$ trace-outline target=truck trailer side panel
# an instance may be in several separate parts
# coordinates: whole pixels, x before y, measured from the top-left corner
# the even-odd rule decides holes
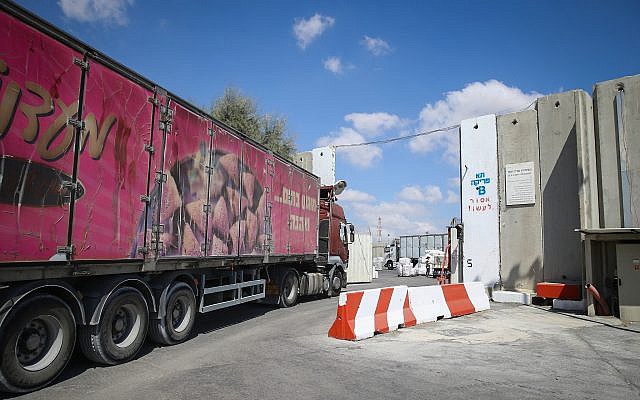
[[[64,44],[3,12],[0,18],[0,35],[10,39],[0,42],[0,107],[0,145],[4,178],[0,182],[0,262],[45,262],[51,260],[92,261],[137,261],[159,259],[254,256],[263,254],[312,256],[317,253],[318,203],[318,178],[228,129],[204,113],[88,48],[81,54],[84,44],[66,40]]]
[[[84,133],[81,137],[78,161],[78,179],[84,193],[76,199],[73,218],[72,239],[75,259],[107,259],[142,258],[144,254],[131,252],[138,236],[138,224],[145,211],[145,203],[141,201],[141,196],[146,194],[150,153],[145,150],[145,145],[151,143],[151,131],[153,106],[149,99],[154,93],[123,77],[92,58],[87,59],[89,69],[85,73],[85,86],[82,98],[83,108]],[[74,160],[71,152],[62,157]],[[23,209],[25,214],[34,210]],[[71,138],[75,135],[69,128]]]
[[[81,59],[81,55],[3,12],[0,16],[0,80],[0,143],[2,178],[0,185],[0,261],[27,260],[47,260],[56,254],[56,247],[67,243],[69,207],[69,191],[61,183],[72,180],[73,156],[71,149],[72,128],[66,126],[67,117],[73,115],[80,91],[81,70],[74,64],[74,58]]]

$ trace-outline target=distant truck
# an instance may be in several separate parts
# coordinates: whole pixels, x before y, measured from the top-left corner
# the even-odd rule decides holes
[[[394,269],[394,263],[398,262],[400,258],[410,258],[415,266],[419,261],[420,257],[428,255],[428,250],[436,250],[445,251],[448,241],[448,236],[445,232],[444,234],[432,234],[406,235],[393,239],[391,243],[385,247],[384,264],[388,269]]]
[[[0,390],[17,393],[39,389],[55,379],[71,358],[76,342],[88,359],[110,366],[134,359],[147,337],[163,345],[173,345],[189,338],[197,311],[202,313],[257,300],[288,307],[296,304],[299,296],[322,294],[335,297],[347,284],[348,244],[353,241],[354,229],[335,200],[347,183],[321,186],[317,177],[282,158],[152,82],[14,4],[3,0],[0,4],[0,302]]]

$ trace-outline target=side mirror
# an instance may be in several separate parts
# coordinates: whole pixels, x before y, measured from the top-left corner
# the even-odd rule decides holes
[[[355,232],[354,234],[355,229],[353,224],[349,224],[350,233],[349,237],[350,241],[350,243],[353,243],[355,240]]]

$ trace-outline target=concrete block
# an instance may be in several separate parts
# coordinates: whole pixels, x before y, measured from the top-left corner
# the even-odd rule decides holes
[[[499,267],[500,263],[499,228],[499,216],[497,149],[497,132],[495,115],[488,115],[461,121],[460,135],[461,147],[461,173],[462,206],[461,215],[464,222],[464,256],[462,272],[463,282],[469,282],[479,281],[492,288],[498,283],[500,278]]]
[[[537,111],[532,110],[497,116],[499,180],[498,184],[500,201],[500,243],[502,287],[508,290],[527,290],[534,291],[536,283],[542,280],[543,261],[542,246],[542,230],[539,153]],[[533,162],[535,200],[533,204],[507,205],[506,196],[506,176],[505,171],[506,165]]]
[[[598,83],[594,87],[593,94],[598,156],[598,178],[600,186],[600,227],[609,228],[623,227],[623,218],[625,214],[623,204],[628,204],[630,208],[627,212],[628,226],[640,226],[640,178],[640,157],[636,157],[640,150],[640,115],[640,75],[634,75]],[[620,141],[618,137],[622,137],[627,156],[625,165],[619,165],[620,149]],[[620,172],[622,166],[626,171],[627,179],[622,179]],[[618,110],[617,95],[622,100],[620,110]],[[625,182],[630,183],[627,188],[623,187]],[[620,196],[627,190],[628,196]],[[617,123],[620,116],[622,120],[622,124]]]
[[[552,308],[556,310],[576,312],[585,312],[586,308],[586,300],[569,300],[553,299],[553,303]]]
[[[492,299],[494,302],[505,303],[515,303],[529,305],[531,304],[531,295],[527,293],[523,293],[510,291],[492,291]]]
[[[585,95],[580,91],[571,91],[540,98],[537,103],[540,156],[540,177],[542,200],[543,279],[549,281],[573,281],[580,282],[582,278],[582,246],[580,236],[573,231],[585,220],[581,199],[585,171],[580,169],[579,159],[578,138],[588,136],[583,130],[590,127],[584,122],[589,120],[589,115],[582,115],[587,111],[579,105],[584,103]]]

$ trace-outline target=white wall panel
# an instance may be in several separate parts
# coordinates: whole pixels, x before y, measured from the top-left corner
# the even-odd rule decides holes
[[[497,140],[496,118],[494,114],[461,121],[462,220],[464,225],[464,259],[463,276],[464,282],[470,282],[479,281],[490,287],[499,282],[499,265],[500,261],[499,246],[499,214],[498,191]]]

